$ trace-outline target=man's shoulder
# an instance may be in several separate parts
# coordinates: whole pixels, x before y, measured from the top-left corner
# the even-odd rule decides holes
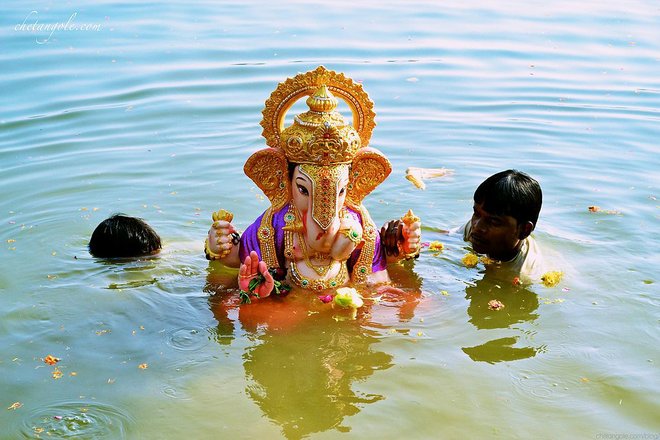
[[[546,272],[546,265],[541,248],[536,240],[531,235],[524,240],[521,255],[522,259],[520,263],[520,276],[527,278],[531,281],[538,281],[542,275]]]
[[[462,237],[464,241],[468,241],[469,234],[470,234],[471,227],[471,223],[472,222],[468,221],[466,223],[461,226],[455,228],[450,230],[448,234],[458,234]]]

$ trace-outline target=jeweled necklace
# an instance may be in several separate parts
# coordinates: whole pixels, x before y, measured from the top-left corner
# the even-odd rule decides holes
[[[308,266],[312,268],[318,275],[323,277],[327,274],[329,270],[333,265],[334,260],[328,255],[324,255],[318,252],[314,255],[315,259],[319,259],[323,262],[319,265],[314,265],[312,262],[307,250],[307,245],[303,235],[300,233],[298,233],[298,240],[303,252],[303,257]],[[325,260],[330,260],[329,264],[325,264]]]

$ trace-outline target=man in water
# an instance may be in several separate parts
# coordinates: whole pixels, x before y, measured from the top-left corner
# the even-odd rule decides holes
[[[141,219],[120,214],[115,214],[99,224],[94,231],[89,242],[89,251],[94,257],[101,258],[132,257],[146,256],[158,253],[161,249],[161,240],[159,236],[146,222]]]
[[[474,194],[473,216],[463,228],[463,239],[471,243],[474,252],[485,255],[495,262],[487,266],[495,269],[508,275],[518,276],[521,282],[527,284],[539,279],[544,269],[544,263],[537,243],[530,235],[537,223],[542,203],[542,193],[539,183],[527,174],[516,170],[510,169],[492,175],[479,185]]]

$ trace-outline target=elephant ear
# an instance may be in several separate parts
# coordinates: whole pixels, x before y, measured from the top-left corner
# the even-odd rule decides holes
[[[386,179],[392,170],[390,162],[381,152],[374,148],[366,147],[359,150],[353,160],[349,177],[349,183],[347,187],[347,204],[354,207],[360,206],[364,198]]]
[[[256,152],[249,157],[244,166],[244,172],[264,193],[271,203],[273,212],[277,211],[285,205],[290,200],[290,183],[288,175],[288,164],[284,152],[278,148],[265,148]]]

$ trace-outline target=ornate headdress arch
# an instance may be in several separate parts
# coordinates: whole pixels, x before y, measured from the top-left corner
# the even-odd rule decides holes
[[[247,161],[244,167],[245,174],[251,178],[270,200],[274,211],[283,207],[291,197],[287,163],[307,163],[317,165],[329,165],[350,162],[352,170],[349,179],[347,204],[358,207],[366,195],[378,186],[391,173],[391,165],[385,156],[377,150],[368,146],[375,123],[374,105],[362,86],[344,75],[319,66],[315,70],[299,74],[280,83],[266,101],[261,124],[266,144],[270,147],[255,152]],[[310,110],[295,117],[293,126],[285,128],[284,121],[287,113],[296,102],[306,96]],[[353,124],[348,124],[336,109],[337,102],[336,95],[346,102],[352,113]]]

